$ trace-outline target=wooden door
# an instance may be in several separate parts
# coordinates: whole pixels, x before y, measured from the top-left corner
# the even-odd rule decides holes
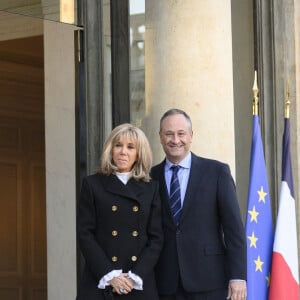
[[[43,54],[43,36],[0,42],[0,299],[7,300],[40,300],[47,299],[46,226],[45,159],[44,114],[44,77]]]

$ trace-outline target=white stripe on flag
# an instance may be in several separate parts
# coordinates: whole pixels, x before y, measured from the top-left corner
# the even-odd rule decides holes
[[[280,206],[278,212],[277,222],[276,227],[276,231],[274,244],[273,251],[279,253],[283,256],[291,271],[296,282],[299,284],[298,267],[298,263],[297,256],[298,258],[297,247],[297,241],[295,207],[295,201],[292,196],[287,182],[283,181],[281,187],[280,202]]]

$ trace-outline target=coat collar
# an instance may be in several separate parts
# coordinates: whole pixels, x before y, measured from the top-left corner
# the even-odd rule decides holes
[[[144,187],[144,182],[135,180],[134,178],[130,178],[125,186],[117,177],[116,175],[112,174],[108,176],[104,176],[104,186],[105,190],[113,194],[132,199],[136,201],[140,202],[142,197],[141,196],[144,192],[143,185]]]

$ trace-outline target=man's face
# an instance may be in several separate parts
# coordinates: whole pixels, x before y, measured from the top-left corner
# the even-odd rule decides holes
[[[160,137],[160,141],[167,157],[172,163],[178,163],[189,153],[193,135],[193,132],[192,132],[188,122],[184,116],[180,114],[172,115],[165,118],[161,124]]]

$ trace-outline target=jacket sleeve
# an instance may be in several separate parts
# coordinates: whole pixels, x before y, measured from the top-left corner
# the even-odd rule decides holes
[[[224,235],[224,240],[226,247],[226,268],[228,272],[229,279],[242,279],[246,280],[246,242],[244,228],[242,221],[234,182],[228,165],[223,165],[220,172],[218,180],[218,188],[217,193],[219,209]]]
[[[79,207],[77,215],[77,234],[78,238],[79,246],[83,255],[85,259],[86,264],[91,271],[99,281],[104,275],[113,270],[113,267],[102,249],[96,239],[96,212],[93,193],[91,187],[86,178],[83,181],[81,190],[80,194],[80,198]]]

